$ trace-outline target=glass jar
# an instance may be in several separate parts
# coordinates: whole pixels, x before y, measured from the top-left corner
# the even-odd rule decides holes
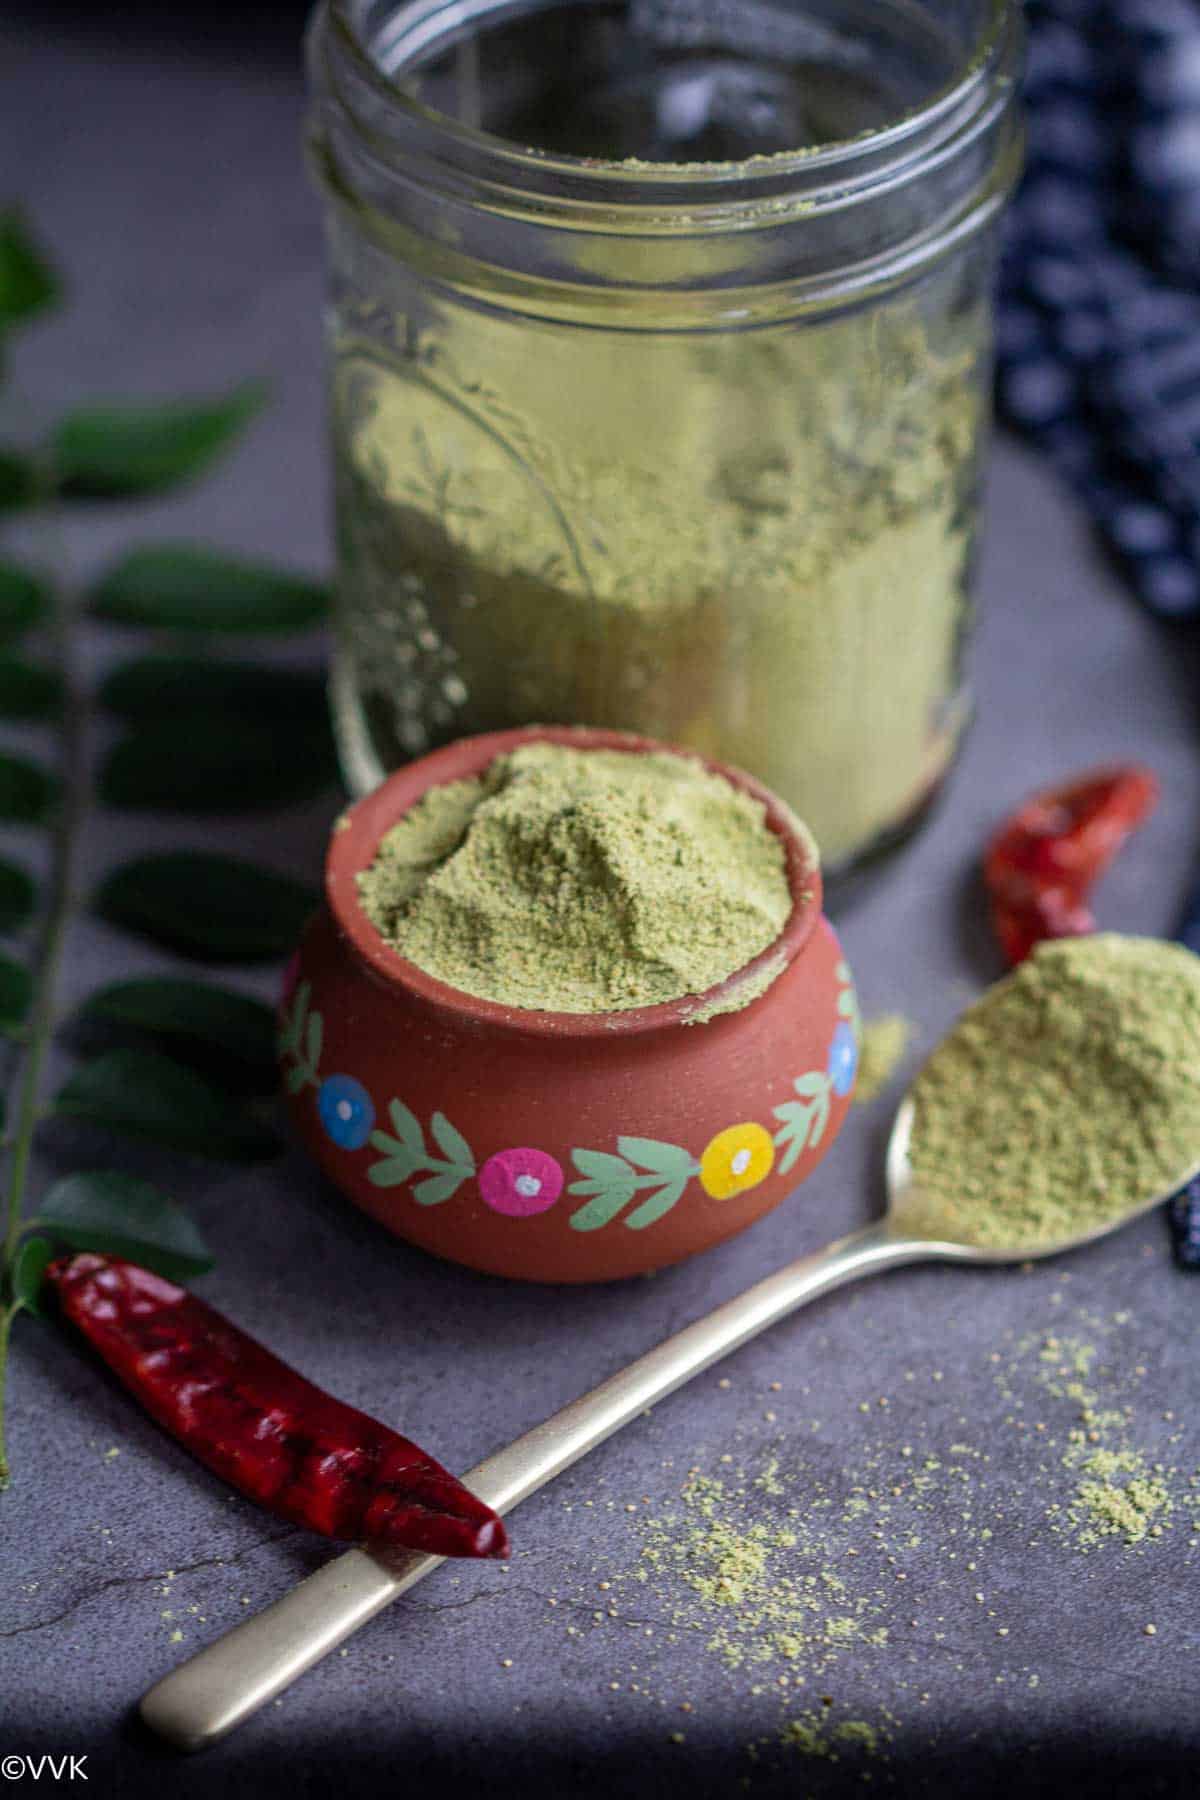
[[[344,772],[357,793],[405,758],[461,734],[532,722],[573,722],[641,731],[746,767],[806,818],[835,871],[899,837],[921,814],[951,765],[968,710],[962,663],[988,401],[995,224],[1021,159],[1014,95],[1020,23],[1004,0],[326,0],[311,25],[312,155],[327,201],[340,632],[333,687]]]

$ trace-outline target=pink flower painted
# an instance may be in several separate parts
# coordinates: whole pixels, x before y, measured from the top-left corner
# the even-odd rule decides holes
[[[485,1162],[479,1173],[479,1186],[485,1203],[496,1212],[509,1217],[529,1217],[547,1210],[561,1196],[564,1180],[563,1170],[554,1158],[535,1148],[515,1148],[496,1153]]]

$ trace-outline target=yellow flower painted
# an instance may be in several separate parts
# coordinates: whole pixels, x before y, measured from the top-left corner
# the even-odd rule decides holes
[[[744,1123],[727,1128],[715,1135],[704,1150],[700,1164],[700,1180],[705,1190],[712,1198],[724,1200],[757,1185],[769,1174],[774,1162],[775,1148],[771,1135],[758,1123]]]

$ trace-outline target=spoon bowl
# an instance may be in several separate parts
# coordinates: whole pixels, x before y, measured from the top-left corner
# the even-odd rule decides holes
[[[1163,1191],[1132,1198],[1107,1221],[1055,1239],[1018,1235],[1006,1244],[982,1246],[931,1235],[924,1220],[921,1190],[910,1160],[910,1148],[916,1110],[910,1093],[899,1104],[888,1142],[885,1160],[887,1207],[882,1226],[898,1240],[911,1243],[931,1258],[963,1262],[1002,1264],[1045,1259],[1095,1242],[1166,1201],[1200,1172],[1200,1159],[1181,1171]]]

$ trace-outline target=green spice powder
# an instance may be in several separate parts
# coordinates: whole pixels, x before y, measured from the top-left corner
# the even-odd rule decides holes
[[[629,1009],[703,992],[743,966],[774,942],[792,910],[782,841],[767,823],[762,804],[691,759],[665,753],[578,749],[533,742],[495,760],[480,776],[430,790],[381,841],[374,863],[358,879],[364,910],[390,944],[429,974],[465,992],[516,1007],[582,1013]]]
[[[855,1104],[862,1105],[873,1101],[891,1081],[906,1053],[913,1033],[913,1027],[903,1015],[887,1014],[865,1022],[863,1027],[858,1071],[853,1096]]]
[[[915,1113],[909,1156],[919,1192],[903,1211],[905,1228],[985,1247],[1038,1248],[1106,1224],[1140,1199],[1168,1192],[1200,1157],[1200,959],[1184,948],[1155,940],[1105,934],[1044,944],[1010,977],[992,988],[960,1021],[923,1068],[913,1088]]]

